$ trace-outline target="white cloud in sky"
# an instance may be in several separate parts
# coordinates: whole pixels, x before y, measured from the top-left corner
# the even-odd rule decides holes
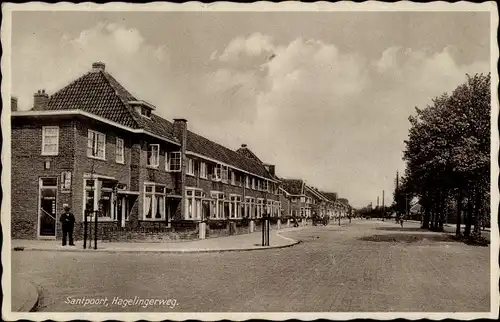
[[[226,115],[232,121],[224,125],[224,131],[208,123],[197,125],[211,137],[238,146],[234,133],[241,137],[263,160],[276,163],[278,173],[286,177],[303,178],[322,189],[336,191],[360,205],[372,200],[385,189],[387,203],[392,199],[393,179],[397,169],[403,170],[401,155],[409,124],[407,120],[415,105],[423,107],[435,96],[451,91],[465,80],[465,73],[485,72],[489,71],[488,62],[477,62],[470,65],[457,65],[453,56],[453,48],[448,47],[437,53],[431,53],[424,49],[414,50],[409,48],[391,47],[384,51],[378,60],[369,61],[360,53],[342,53],[335,45],[312,39],[297,39],[285,45],[276,44],[271,37],[255,33],[247,38],[239,37],[232,40],[218,59],[229,64],[222,66],[206,84],[199,84],[208,90],[203,94],[212,98],[211,105],[216,106],[217,114],[222,119]],[[247,67],[245,59],[261,55],[263,63],[259,66],[249,66],[247,70],[232,68],[237,60]],[[224,95],[218,95],[230,90],[238,90],[238,95],[233,95],[230,104],[224,102]],[[270,52],[276,56],[267,61]],[[233,114],[241,108],[245,113]],[[250,125],[248,115],[252,116]]]
[[[105,62],[107,70],[109,70],[133,92],[137,90],[150,99],[155,97],[160,92],[147,87],[137,88],[144,80],[160,82],[165,82],[165,67],[168,67],[168,49],[166,44],[156,46],[147,43],[141,33],[136,29],[113,23],[98,23],[93,27],[83,31],[75,37],[64,34],[56,41],[49,41],[41,34],[35,34],[13,45],[13,50],[19,54],[12,57],[13,70],[15,70],[12,81],[16,85],[14,94],[18,96],[20,109],[29,109],[32,105],[32,95],[38,89],[44,88],[50,94],[64,86],[77,77],[90,70],[92,62],[99,61]]]

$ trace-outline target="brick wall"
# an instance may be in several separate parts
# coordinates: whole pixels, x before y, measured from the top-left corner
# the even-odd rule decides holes
[[[74,159],[74,143],[75,121],[71,119],[64,119],[63,123],[60,119],[53,118],[44,120],[28,120],[12,119],[12,136],[11,141],[12,145],[11,162],[11,226],[12,238],[37,238],[39,191],[39,180],[43,177],[57,177],[59,185],[61,172],[73,170]],[[55,126],[59,126],[59,147],[57,156],[42,156],[42,126]],[[56,211],[58,215],[63,211],[61,206],[65,203],[71,204],[71,194],[63,194],[58,187]],[[50,161],[50,169],[45,169],[45,161]]]

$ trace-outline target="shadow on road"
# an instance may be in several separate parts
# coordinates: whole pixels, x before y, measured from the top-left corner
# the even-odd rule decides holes
[[[404,243],[427,242],[458,242],[457,240],[453,239],[451,235],[445,234],[438,234],[434,235],[424,234],[387,234],[383,235],[378,235],[364,236],[359,238],[359,240],[374,242]]]
[[[374,228],[377,230],[392,231],[396,231],[409,232],[413,231],[418,232],[429,232],[429,230],[416,227],[378,227]]]

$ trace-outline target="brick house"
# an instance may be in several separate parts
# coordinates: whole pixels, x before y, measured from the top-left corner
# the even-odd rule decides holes
[[[50,96],[43,90],[36,92],[32,109],[18,112],[16,98],[11,99],[12,150],[11,205],[12,238],[59,238],[61,234],[58,219],[64,204],[69,204],[76,218],[75,235],[81,237],[85,215],[90,222],[97,213],[99,228],[113,227],[132,229],[159,227],[173,230],[182,228],[196,232],[201,221],[210,221],[209,227],[226,227],[229,222],[235,222],[243,233],[250,222],[258,222],[266,213],[279,218],[281,211],[279,181],[274,174],[274,166],[262,163],[246,146],[234,151],[188,130],[186,120],[180,118],[170,122],[155,114],[155,106],[132,96],[106,69],[103,63],[93,63],[91,70]]]
[[[288,207],[290,216],[296,218],[301,218],[306,219],[311,218],[312,214],[312,209],[313,201],[312,197],[306,194],[306,185],[304,181],[300,179],[281,179],[284,197],[290,201]]]

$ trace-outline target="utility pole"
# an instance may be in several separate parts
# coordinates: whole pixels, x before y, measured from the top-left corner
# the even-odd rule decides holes
[[[382,221],[384,221],[385,213],[385,190],[383,190],[382,193]]]

